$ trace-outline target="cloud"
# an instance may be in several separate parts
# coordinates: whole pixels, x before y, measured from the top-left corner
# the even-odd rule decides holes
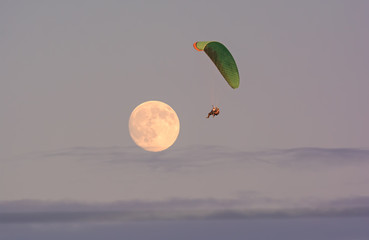
[[[241,162],[269,164],[284,167],[302,167],[327,166],[348,165],[364,163],[369,163],[369,149],[343,148],[304,148],[282,149],[272,149],[260,151],[243,151],[217,146],[202,146],[196,145],[183,148],[154,153],[139,150],[135,147],[108,147],[104,148],[86,147],[78,147],[59,150],[41,154],[40,157],[44,158],[63,157],[87,161],[98,161],[117,164],[131,162],[144,164],[156,169],[164,169],[171,170],[175,169],[204,167],[220,163]]]
[[[92,222],[101,223],[131,221],[152,221],[175,220],[202,220],[257,219],[292,218],[321,217],[369,217],[369,197],[358,197],[360,198],[343,199],[333,202],[319,203],[308,207],[272,208],[257,209],[247,208],[243,203],[243,199],[229,200],[224,201],[213,199],[176,199],[158,202],[128,201],[109,203],[90,203],[33,201],[28,200],[4,202],[0,202],[0,224],[41,223],[84,223]]]
[[[29,199],[47,199],[51,200],[68,199],[79,201],[72,204],[69,201],[64,209],[60,201],[57,205],[38,202],[27,208],[20,204],[13,208],[9,205],[0,205],[0,212],[13,212],[25,208],[37,213],[39,204],[41,213],[49,205],[48,211],[88,211],[95,212],[99,204],[87,205],[80,202],[111,202],[122,200],[115,209],[112,205],[101,207],[102,212],[147,210],[163,212],[180,210],[193,211],[224,211],[265,209],[305,209],[352,208],[367,207],[365,200],[369,178],[366,170],[369,166],[369,151],[364,149],[327,149],[317,148],[275,149],[260,151],[243,151],[215,146],[192,146],[184,148],[175,148],[159,153],[149,153],[134,147],[117,147],[101,148],[87,147],[71,148],[41,153],[31,159],[24,158],[23,161],[10,161],[4,164],[0,186],[3,190],[0,200]],[[336,200],[328,205],[320,205],[324,202]],[[128,202],[133,199],[145,201]],[[364,199],[357,200],[361,195]],[[166,207],[161,209],[161,204]]]
[[[52,223],[95,222],[99,223],[104,222],[137,221],[147,221],[180,220],[208,220],[251,219],[294,218],[319,217],[369,217],[369,207],[365,208],[334,209],[303,209],[281,210],[247,210],[241,211],[243,210],[203,211],[190,212],[188,211],[177,212],[153,211],[123,211],[111,212],[107,211],[87,212],[40,212],[18,213],[3,213],[0,217],[0,224],[41,223]]]

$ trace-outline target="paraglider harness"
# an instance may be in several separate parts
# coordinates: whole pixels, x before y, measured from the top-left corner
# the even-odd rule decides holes
[[[213,107],[211,111],[209,112],[207,117],[205,118],[209,118],[211,114],[213,117],[213,118],[219,114],[220,112],[219,108],[216,106],[215,108],[214,105],[212,105]]]

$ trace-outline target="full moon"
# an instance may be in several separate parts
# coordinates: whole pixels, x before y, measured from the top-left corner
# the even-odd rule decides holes
[[[173,145],[177,138],[179,133],[180,127],[179,119],[175,111],[170,106],[163,102],[157,101],[147,101],[137,106],[131,113],[129,121],[129,131],[132,139],[138,146],[148,151],[155,152],[163,151]]]

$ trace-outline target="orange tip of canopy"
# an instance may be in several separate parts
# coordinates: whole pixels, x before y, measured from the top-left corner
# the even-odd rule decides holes
[[[203,51],[197,48],[197,43],[196,41],[193,45],[196,50],[199,51]]]

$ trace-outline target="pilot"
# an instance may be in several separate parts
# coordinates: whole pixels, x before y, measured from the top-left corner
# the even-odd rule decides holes
[[[214,104],[213,107],[211,111],[209,112],[207,117],[205,118],[209,118],[211,114],[213,117],[213,119],[215,115],[216,117],[220,112],[219,108],[217,107],[218,106],[214,107]]]

